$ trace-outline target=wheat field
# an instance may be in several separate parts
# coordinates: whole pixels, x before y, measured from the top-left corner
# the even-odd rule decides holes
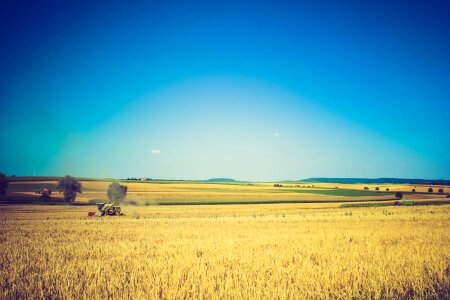
[[[448,299],[450,295],[450,211],[449,205],[420,207],[383,207],[350,209],[327,207],[320,208],[303,204],[280,204],[276,205],[241,205],[146,207],[127,206],[123,208],[127,215],[123,217],[89,218],[85,215],[90,207],[53,206],[3,206],[0,215],[0,299],[42,298],[63,299],[190,299]]]

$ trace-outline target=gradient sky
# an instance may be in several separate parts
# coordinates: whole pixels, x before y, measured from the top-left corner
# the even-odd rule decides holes
[[[450,179],[450,1],[336,1],[216,1],[104,1],[11,1],[0,3],[0,92],[2,125],[0,132],[0,170],[9,174],[66,175],[93,177],[138,177],[192,179],[227,177],[244,180],[279,180],[312,177],[388,177]]]

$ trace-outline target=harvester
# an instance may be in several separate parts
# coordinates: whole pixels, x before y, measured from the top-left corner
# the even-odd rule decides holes
[[[44,189],[36,191],[35,193],[41,195],[41,199],[46,200],[50,200],[51,196],[52,190],[45,188]]]
[[[98,211],[94,213],[95,212],[89,212],[88,215],[91,216],[95,216],[99,217],[104,216],[118,216],[123,215],[121,211],[121,207],[114,202],[115,203],[97,203],[97,205]]]

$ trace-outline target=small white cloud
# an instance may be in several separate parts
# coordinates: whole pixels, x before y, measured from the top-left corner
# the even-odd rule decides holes
[[[151,152],[153,155],[159,155],[160,154],[160,150],[158,149],[152,149]]]
[[[281,135],[277,132],[275,133],[274,134],[275,137],[279,137]]]

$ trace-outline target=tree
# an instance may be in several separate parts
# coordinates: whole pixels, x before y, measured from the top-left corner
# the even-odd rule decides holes
[[[369,190],[369,188],[368,187],[364,187],[364,190]]]
[[[402,192],[396,192],[395,197],[401,199],[403,198],[403,196]]]
[[[438,193],[442,193],[440,194],[444,193],[443,187],[442,189],[441,187],[438,191]]]
[[[2,196],[6,194],[6,190],[8,187],[9,182],[9,178],[3,173],[0,173],[0,196]]]
[[[378,191],[379,191],[379,187],[376,187],[375,190]]]
[[[433,193],[433,188],[430,187],[428,190],[429,193]]]
[[[123,185],[118,184],[120,183],[114,182],[110,184],[108,189],[107,191],[107,195],[108,199],[112,202],[116,202],[120,203],[121,202],[125,199],[127,191],[127,186]]]
[[[386,191],[389,191],[391,189],[387,188],[386,187]]]
[[[82,187],[81,183],[76,179],[75,178],[68,175],[66,175],[66,176],[58,180],[58,184],[57,188],[58,188],[60,192],[63,192],[65,201],[74,202],[78,193],[82,193],[81,189]]]
[[[414,189],[413,187],[412,192],[415,193],[416,191],[415,187]]]

